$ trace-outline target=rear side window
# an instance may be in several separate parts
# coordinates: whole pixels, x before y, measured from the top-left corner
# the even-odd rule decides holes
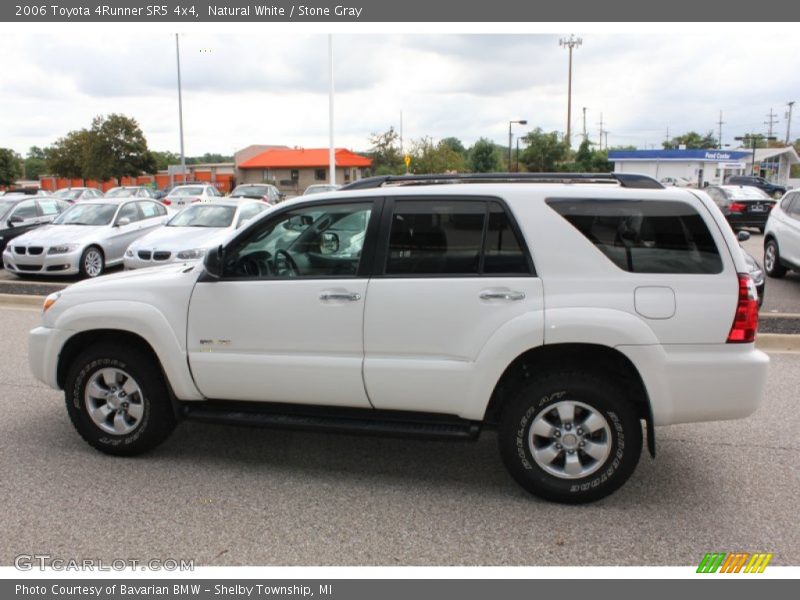
[[[691,205],[675,201],[647,200],[548,199],[546,203],[577,229],[620,269],[638,273],[693,274],[712,274],[722,272],[722,262],[713,239],[703,219]]]
[[[497,202],[466,200],[397,200],[393,211],[388,252],[385,271],[387,275],[450,276],[466,276],[531,273],[530,263],[503,207]]]

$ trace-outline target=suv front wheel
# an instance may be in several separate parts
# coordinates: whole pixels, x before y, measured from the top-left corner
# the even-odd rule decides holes
[[[499,445],[504,464],[517,482],[530,492],[547,500],[565,503],[582,503],[595,501],[612,493],[629,478],[638,463],[642,446],[642,427],[636,412],[621,387],[604,377],[582,372],[562,371],[535,377],[523,384],[518,394],[503,410],[499,431]]]
[[[167,389],[158,364],[145,353],[138,349],[104,342],[88,348],[73,361],[66,378],[65,396],[68,413],[74,426],[86,442],[105,453],[124,456],[136,455],[154,448],[169,436],[176,424]]]

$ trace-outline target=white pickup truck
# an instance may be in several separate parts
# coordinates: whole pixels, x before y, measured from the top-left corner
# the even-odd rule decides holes
[[[496,428],[502,458],[512,476],[527,490],[552,501],[576,503],[596,500],[616,490],[633,473],[643,446],[643,423],[650,453],[655,456],[654,425],[742,418],[756,410],[766,381],[768,357],[754,347],[758,308],[756,294],[734,234],[713,202],[700,191],[664,187],[650,178],[626,175],[529,175],[373,177],[335,192],[307,197],[277,205],[235,233],[198,263],[154,268],[81,282],[45,299],[42,326],[30,332],[30,365],[37,379],[64,391],[71,420],[86,442],[109,454],[134,455],[162,443],[181,419],[264,426],[448,438],[474,438],[483,429]]]

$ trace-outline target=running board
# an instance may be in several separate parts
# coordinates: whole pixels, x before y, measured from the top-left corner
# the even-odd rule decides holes
[[[202,422],[278,429],[309,430],[342,433],[400,437],[411,437],[433,439],[476,439],[480,432],[480,423],[449,415],[380,410],[265,404],[245,402],[201,401],[182,403],[180,412],[184,419]]]

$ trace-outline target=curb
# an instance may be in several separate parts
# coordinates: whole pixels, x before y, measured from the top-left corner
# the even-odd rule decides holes
[[[0,293],[0,305],[13,306],[19,306],[29,307],[34,306],[40,309],[46,296],[24,294],[26,295]]]
[[[761,350],[766,352],[789,353],[800,353],[800,334],[763,333],[756,336],[756,347]]]

